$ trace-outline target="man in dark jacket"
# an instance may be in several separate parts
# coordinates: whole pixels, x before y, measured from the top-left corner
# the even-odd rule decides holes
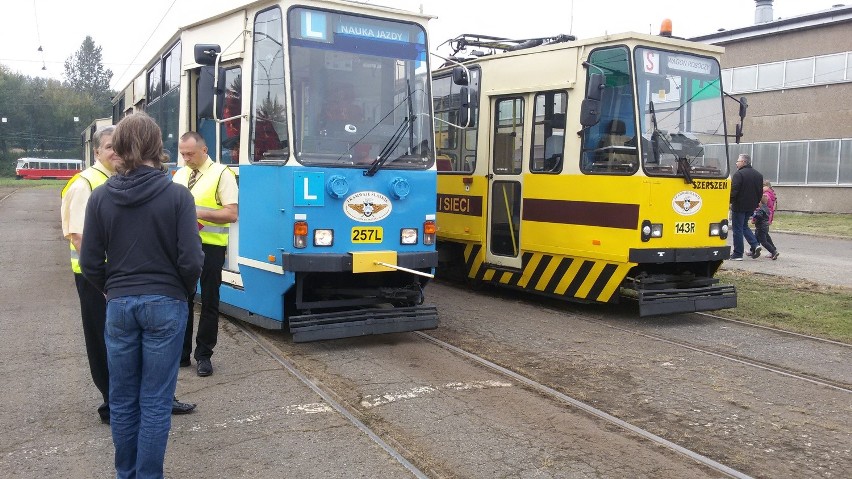
[[[731,260],[742,261],[744,252],[744,244],[743,237],[749,243],[751,250],[748,255],[754,258],[760,257],[761,246],[748,224],[749,219],[759,204],[763,191],[763,176],[751,166],[751,157],[746,154],[740,154],[736,162],[737,169],[732,178],[732,185],[730,198],[732,222],[733,245],[733,251],[731,255]]]
[[[123,162],[123,167],[101,187],[93,191],[87,205],[79,263],[83,274],[107,299],[105,338],[110,375],[109,402],[117,477],[163,477],[163,465],[171,422],[171,413],[188,310],[187,299],[194,289],[202,268],[203,256],[197,225],[194,199],[186,188],[172,182],[162,170],[162,161],[167,158],[163,149],[161,130],[149,115],[137,112],[122,119],[113,134],[113,149]]]

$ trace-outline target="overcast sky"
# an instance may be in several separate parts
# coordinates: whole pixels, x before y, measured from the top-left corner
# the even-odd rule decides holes
[[[32,76],[44,76],[63,80],[64,61],[79,48],[86,35],[90,35],[102,49],[104,64],[114,72],[112,86],[117,89],[128,83],[162,44],[181,26],[248,2],[244,0],[147,0],[140,2],[119,0],[3,0],[0,30],[0,62],[15,71]],[[438,17],[430,22],[431,46],[435,46],[462,33],[473,33],[512,38],[528,38],[570,33],[582,38],[627,31],[658,33],[661,20],[669,17],[673,22],[675,36],[689,37],[711,33],[721,28],[730,29],[744,27],[754,23],[755,2],[750,0],[521,0],[517,2],[484,0],[373,0],[366,2],[422,12]],[[844,0],[774,0],[773,18],[785,18],[827,9]]]

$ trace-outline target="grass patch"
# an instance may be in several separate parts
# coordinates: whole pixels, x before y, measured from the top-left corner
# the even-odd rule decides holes
[[[67,180],[27,180],[4,177],[0,177],[0,187],[13,187],[18,188],[41,187],[63,187],[67,182]]]
[[[835,236],[847,239],[852,239],[852,214],[810,213],[802,213],[776,212],[771,229],[781,232],[793,232],[797,233]]]
[[[852,319],[849,314],[852,309],[852,289],[835,286],[824,285],[808,281],[739,270],[718,271],[717,276],[722,283],[735,285],[737,289],[738,308],[721,310],[713,313],[721,316],[852,344]]]

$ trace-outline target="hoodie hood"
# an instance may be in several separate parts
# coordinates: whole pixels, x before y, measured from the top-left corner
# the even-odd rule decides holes
[[[163,171],[147,166],[142,166],[126,174],[114,175],[104,184],[109,195],[117,205],[126,206],[134,206],[144,204],[163,192],[172,182]]]

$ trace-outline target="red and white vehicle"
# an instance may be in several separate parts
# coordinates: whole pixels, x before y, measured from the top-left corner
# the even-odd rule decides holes
[[[16,177],[19,179],[69,179],[83,169],[83,161],[75,159],[57,159],[35,158],[19,158],[16,167]]]

